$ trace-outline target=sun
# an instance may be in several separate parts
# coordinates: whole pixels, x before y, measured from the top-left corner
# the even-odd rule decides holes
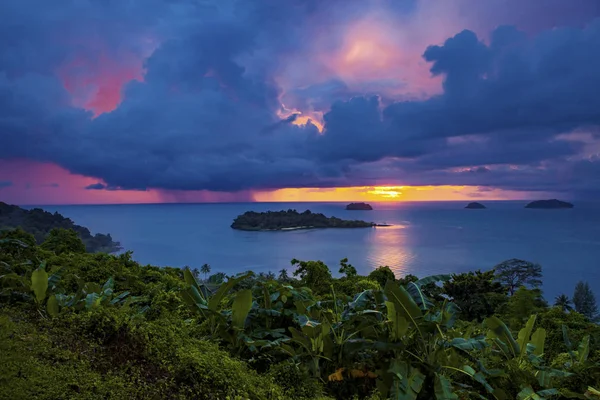
[[[381,187],[376,187],[372,189],[374,190],[369,190],[367,193],[389,199],[397,199],[404,193],[400,190],[405,186],[383,186]]]

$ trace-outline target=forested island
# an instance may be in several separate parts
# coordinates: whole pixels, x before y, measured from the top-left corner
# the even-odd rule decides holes
[[[57,228],[64,229],[71,229],[76,232],[83,242],[87,251],[92,252],[103,252],[110,253],[115,252],[121,249],[120,244],[114,241],[110,234],[100,234],[92,235],[87,228],[77,225],[70,219],[64,217],[58,213],[51,213],[38,208],[29,210],[13,205],[0,202],[0,230],[20,228],[27,232],[32,234],[38,244],[42,243],[53,229]]]
[[[565,208],[573,208],[574,206],[573,204],[568,202],[562,201],[555,199],[551,199],[549,200],[539,200],[528,203],[525,207],[526,208],[550,209]]]
[[[369,204],[362,202],[360,203],[351,203],[346,206],[346,210],[373,210],[372,206]]]
[[[230,277],[220,271],[202,280],[198,270],[142,265],[132,260],[130,252],[118,255],[87,253],[77,231],[61,230],[38,246],[32,234],[19,230],[0,234],[0,399],[237,399],[268,400],[399,399],[422,400],[495,399],[599,399],[600,374],[600,327],[594,322],[599,314],[593,293],[587,282],[578,283],[571,298],[564,293],[549,305],[541,294],[542,266],[522,260],[508,260],[489,270],[419,278],[413,275],[397,276],[385,265],[362,277],[346,259],[340,261],[337,278],[323,262],[294,260],[275,274],[242,273]],[[204,275],[211,269],[205,264],[201,269]]]
[[[313,213],[309,210],[300,213],[295,210],[289,210],[285,211],[279,211],[257,212],[249,211],[235,218],[231,226],[234,229],[250,231],[268,231],[289,230],[323,228],[361,228],[378,226],[377,224],[358,220],[345,220],[335,217],[327,217],[323,214],[319,213]]]

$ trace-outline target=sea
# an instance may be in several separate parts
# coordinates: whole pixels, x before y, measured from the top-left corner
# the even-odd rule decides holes
[[[526,201],[487,201],[485,210],[465,209],[466,202],[426,202],[372,203],[374,211],[346,211],[344,203],[241,203],[42,206],[50,212],[56,211],[97,233],[109,233],[127,250],[133,251],[133,258],[141,263],[161,266],[198,267],[207,262],[214,272],[232,274],[248,270],[277,273],[284,268],[291,274],[291,260],[321,260],[329,266],[334,275],[338,275],[339,261],[345,257],[362,274],[367,274],[378,266],[387,265],[400,277],[410,273],[420,277],[436,274],[458,273],[473,270],[488,270],[504,260],[516,258],[542,264],[545,297],[549,300],[562,293],[572,295],[576,283],[581,280],[588,281],[596,293],[600,295],[600,203],[578,202],[574,209],[525,209]],[[308,210],[345,219],[357,219],[393,225],[388,227],[342,229],[323,229],[265,232],[251,232],[235,230],[229,227],[236,216],[247,211],[276,211],[289,209]]]

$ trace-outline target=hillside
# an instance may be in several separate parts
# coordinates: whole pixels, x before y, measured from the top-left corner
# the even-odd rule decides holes
[[[278,276],[248,273],[214,279],[200,280],[197,270],[139,265],[128,252],[117,256],[80,252],[83,245],[72,231],[63,231],[62,240],[22,247],[34,239],[21,230],[17,239],[0,239],[0,399],[139,399],[364,400],[407,399],[411,400],[597,398],[594,387],[600,380],[600,328],[582,314],[569,310],[569,299],[563,295],[562,306],[548,307],[538,288],[521,286],[512,295],[500,273],[515,271],[511,263],[493,270],[418,278],[410,274],[398,279],[388,266],[375,269],[367,276],[360,276],[346,258],[340,261],[340,278],[333,277],[327,265],[319,261],[292,261],[290,276],[284,268]]]
[[[58,228],[74,230],[82,240],[88,252],[103,252],[110,253],[118,251],[121,248],[119,243],[114,241],[110,234],[102,234],[98,233],[94,235],[90,233],[89,229],[75,224],[71,219],[64,217],[58,213],[51,213],[38,208],[29,210],[13,205],[0,202],[0,230],[11,229],[19,227],[27,232],[32,234],[38,244],[42,243],[52,229]]]

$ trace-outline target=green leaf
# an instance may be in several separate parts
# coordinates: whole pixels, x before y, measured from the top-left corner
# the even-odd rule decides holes
[[[541,356],[544,352],[545,341],[546,335],[546,330],[543,328],[538,328],[531,337],[531,342],[535,347],[534,351],[533,353],[537,356]]]
[[[461,369],[469,375],[476,381],[483,385],[488,392],[491,393],[494,391],[493,387],[487,382],[484,375],[480,372],[475,371],[472,367],[468,365],[464,365]]]
[[[208,301],[208,308],[213,311],[217,310],[220,303],[225,296],[235,285],[253,275],[252,271],[233,277],[229,278],[226,282],[221,285],[217,291]]]
[[[62,277],[62,273],[65,269],[61,267],[51,275],[49,276],[48,281],[48,287],[52,290],[56,289],[60,280]]]
[[[562,324],[562,330],[564,343],[568,350],[568,353],[573,361],[575,361],[576,357],[574,352],[572,351],[573,347],[568,335],[568,330],[566,326]]]
[[[587,335],[582,340],[578,348],[578,360],[580,363],[584,363],[587,359],[589,354],[590,344],[590,337],[591,336]]]
[[[411,366],[408,362],[404,361],[394,360],[391,364],[389,370],[394,376],[391,392],[392,398],[396,400],[416,400],[420,393],[426,376],[418,369]]]
[[[384,292],[388,299],[388,301],[394,304],[395,311],[414,324],[419,333],[422,335],[420,328],[417,322],[423,315],[419,307],[405,289],[391,281],[387,281]]]
[[[518,355],[522,358],[526,354],[527,344],[529,342],[537,316],[535,315],[531,315],[524,328],[519,331],[518,338],[518,343],[520,350],[520,354]]]
[[[109,278],[105,283],[102,288],[102,293],[108,295],[112,294],[114,287],[114,279],[111,277],[109,277]]]
[[[252,307],[252,291],[249,289],[245,289],[238,292],[237,293],[232,305],[232,325],[237,328],[242,329],[244,328],[246,318],[249,312]]]
[[[185,268],[184,271],[184,279],[187,285],[194,286],[197,288],[199,287],[199,286],[193,274],[190,270],[189,268]]]
[[[47,306],[47,311],[49,315],[53,318],[57,317],[59,313],[59,308],[58,301],[55,295],[51,295],[48,299],[46,306]]]
[[[436,372],[434,385],[435,395],[437,400],[451,400],[458,399],[458,395],[453,392],[452,386],[449,380],[444,376],[437,373]]]
[[[96,308],[99,304],[100,299],[100,295],[97,293],[90,293],[86,296],[85,301],[85,307],[88,311],[89,310]]]
[[[389,329],[391,335],[391,339],[395,341],[399,340],[407,333],[409,325],[407,319],[405,318],[397,312],[393,302],[385,301],[388,314],[388,318],[391,323],[391,327]]]
[[[122,293],[118,295],[118,296],[111,300],[110,304],[114,305],[120,302],[128,296],[130,292],[128,291],[126,291]]]
[[[441,274],[437,275],[434,275],[417,280],[419,281],[414,282],[417,286],[422,287],[433,283],[450,281],[452,279],[452,275],[450,274]]]
[[[452,339],[449,343],[450,346],[455,347],[461,350],[469,352],[476,350],[482,350],[487,347],[488,347],[488,343],[486,341],[484,337],[471,338],[467,339],[459,337]]]
[[[506,357],[514,358],[521,353],[520,352],[519,344],[516,342],[507,326],[498,318],[494,316],[486,319],[484,323],[489,330],[488,335],[492,337],[500,340],[506,347],[510,352]]]
[[[525,386],[517,395],[517,400],[544,400],[550,397],[560,394],[559,390],[554,389],[550,389],[542,390],[536,393],[531,386]]]
[[[42,303],[46,296],[46,292],[48,287],[48,275],[44,268],[40,267],[33,271],[31,278],[31,288],[35,295],[36,300],[38,303]]]

